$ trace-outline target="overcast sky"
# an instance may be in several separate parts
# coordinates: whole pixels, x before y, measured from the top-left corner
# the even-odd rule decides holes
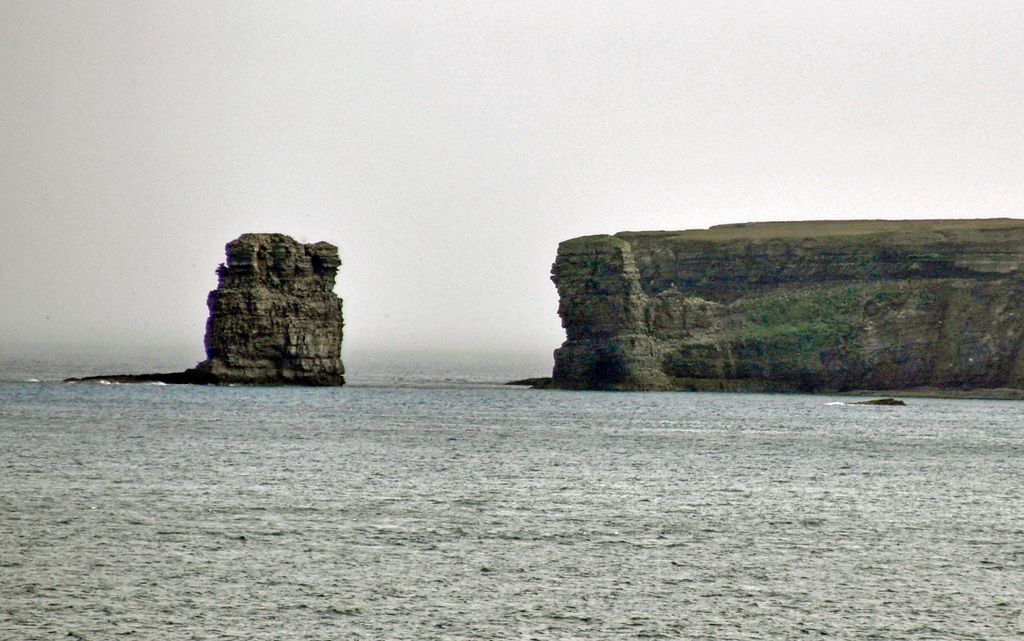
[[[751,220],[1024,216],[1024,2],[942,1],[566,2],[548,1],[390,2],[0,1],[0,355],[30,348],[119,345],[128,350],[180,349],[183,367],[201,359],[206,303],[226,242],[247,231],[274,231],[339,245],[343,262],[336,291],[345,299],[345,355],[404,349],[520,351],[545,360],[564,338],[549,270],[559,241],[579,235],[634,229],[680,229]]]

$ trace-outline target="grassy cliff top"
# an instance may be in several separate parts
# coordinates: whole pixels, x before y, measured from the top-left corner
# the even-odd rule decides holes
[[[849,220],[739,223],[715,226],[705,229],[674,231],[659,231],[620,232],[614,235],[625,240],[642,239],[675,238],[682,240],[726,241],[739,240],[778,240],[887,234],[953,233],[958,234],[977,232],[1024,232],[1024,220],[1007,218],[987,219],[911,220]]]

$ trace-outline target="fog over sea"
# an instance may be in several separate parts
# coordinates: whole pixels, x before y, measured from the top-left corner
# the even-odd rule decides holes
[[[1024,402],[908,398],[906,407],[850,405],[851,398],[830,396],[536,391],[499,385],[505,379],[543,374],[499,362],[416,369],[391,362],[351,375],[349,386],[330,389],[64,384],[61,377],[107,370],[61,361],[0,360],[0,639],[290,639],[1020,639],[1024,628]],[[153,371],[139,362],[127,371]]]

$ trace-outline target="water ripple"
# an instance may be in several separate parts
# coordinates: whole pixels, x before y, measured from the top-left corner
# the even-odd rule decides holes
[[[848,408],[814,396],[558,393],[499,388],[350,388],[319,390],[33,384],[0,385],[0,638],[6,639],[702,639],[1020,639],[1024,598],[1024,403],[916,400],[905,408]]]

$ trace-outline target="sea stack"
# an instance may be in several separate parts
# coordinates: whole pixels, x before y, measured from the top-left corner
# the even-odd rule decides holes
[[[335,386],[344,384],[341,350],[343,327],[342,302],[333,292],[337,271],[341,263],[337,247],[325,242],[302,244],[283,234],[245,234],[226,245],[226,262],[218,268],[219,285],[208,296],[209,317],[206,325],[205,344],[207,359],[195,368],[197,374],[208,376],[217,384],[281,384]]]
[[[224,384],[338,386],[345,383],[341,352],[343,323],[342,302],[333,292],[336,274],[341,263],[337,247],[325,242],[303,244],[283,234],[243,234],[226,245],[226,261],[218,267],[219,285],[208,296],[209,317],[206,325],[205,344],[207,359],[185,372],[92,376],[68,381],[106,380],[113,382],[160,382],[176,384]]]
[[[568,338],[555,353],[553,386],[574,389],[650,390],[824,391],[929,389],[958,391],[1024,388],[1024,221],[1009,219],[924,221],[843,221],[741,224],[678,232],[632,232],[577,238],[561,243],[551,274],[560,296],[559,313]]]

